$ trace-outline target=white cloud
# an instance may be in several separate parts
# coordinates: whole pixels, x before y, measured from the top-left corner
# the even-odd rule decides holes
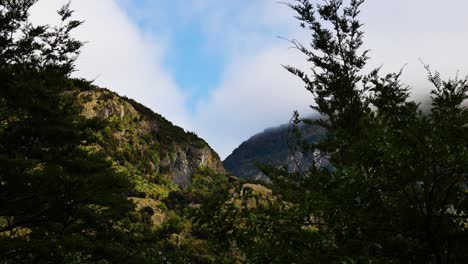
[[[133,98],[148,106],[176,123],[194,131],[204,138],[224,157],[244,140],[267,127],[287,122],[293,110],[297,109],[304,113],[313,99],[297,79],[282,68],[280,64],[293,64],[306,69],[305,60],[294,50],[288,49],[289,44],[275,37],[280,36],[287,38],[296,37],[307,42],[309,34],[300,30],[291,10],[274,0],[240,1],[193,0],[188,3],[184,0],[173,8],[174,2],[147,2],[159,7],[165,7],[169,10],[138,9],[141,15],[150,18],[160,13],[165,33],[170,36],[171,30],[167,17],[180,10],[177,17],[189,21],[196,21],[202,25],[207,48],[221,52],[227,61],[220,83],[211,92],[209,96],[199,103],[194,113],[188,113],[186,109],[187,96],[183,93],[163,66],[164,56],[170,49],[168,38],[152,38],[134,24],[114,0],[75,0],[72,7],[77,10],[76,17],[86,19],[86,23],[77,33],[78,38],[89,41],[78,62],[79,75],[89,78],[98,77],[96,83]],[[420,58],[442,72],[443,76],[452,76],[458,68],[463,73],[468,73],[468,39],[465,34],[468,17],[464,13],[468,8],[468,0],[396,0],[392,1],[368,1],[363,5],[362,20],[365,24],[365,47],[372,49],[370,67],[384,66],[383,71],[395,72],[407,63],[402,80],[416,88],[416,94],[427,93],[429,88]],[[50,18],[50,7],[61,0],[41,0],[36,8],[36,19],[46,21]]]
[[[243,57],[233,60],[226,70],[222,83],[212,93],[208,99],[200,104],[196,113],[197,132],[215,146],[221,157],[225,157],[244,140],[268,127],[276,126],[288,122],[294,110],[299,109],[303,113],[308,112],[308,105],[312,103],[313,97],[303,88],[303,84],[299,80],[282,68],[281,64],[289,62],[296,65],[303,65],[302,60],[294,50],[288,50],[286,45],[277,45],[268,48],[254,55]]]
[[[95,80],[95,84],[108,88],[120,94],[134,99],[146,105],[175,123],[182,126],[187,125],[187,114],[185,108],[185,97],[171,77],[162,66],[167,43],[162,39],[154,39],[147,35],[134,25],[121,8],[112,0],[81,0],[72,2],[72,7],[75,11],[75,18],[86,21],[74,34],[77,38],[88,42],[85,46],[77,62],[78,71],[75,75]],[[46,1],[39,1],[32,11],[32,19],[38,23],[47,23],[56,24],[53,18],[57,17],[53,12],[65,1],[57,0],[50,0]]]
[[[228,22],[219,17],[213,17],[210,26],[220,31],[212,30],[209,34],[216,34],[218,46],[224,40],[229,46],[232,60],[227,68],[222,82],[212,93],[210,99],[201,105],[196,115],[200,127],[196,130],[217,148],[223,158],[244,140],[266,127],[285,123],[293,110],[298,109],[304,112],[313,99],[300,83],[279,67],[279,63],[297,65],[302,69],[307,68],[301,56],[285,51],[285,47],[274,40],[274,36],[253,30],[249,25],[262,25],[287,38],[297,38],[307,44],[309,39],[309,34],[298,30],[298,23],[286,6],[279,5],[274,1],[265,0],[254,2],[258,5],[246,6],[244,13],[232,22],[235,26],[230,27]],[[362,20],[365,24],[365,48],[372,49],[368,69],[383,65],[382,73],[399,71],[405,65],[402,82],[413,87],[413,95],[418,98],[428,95],[431,87],[427,80],[427,74],[419,58],[432,65],[432,69],[440,71],[444,77],[452,77],[459,68],[464,73],[468,73],[468,39],[464,33],[468,18],[464,13],[468,6],[468,1],[456,0],[439,1],[435,0],[398,0],[394,1],[367,1],[363,7]],[[225,35],[220,38],[220,32]]]
[[[468,40],[466,28],[468,17],[465,13],[468,8],[468,1],[460,0],[446,0],[442,1],[436,0],[395,0],[393,1],[368,1],[363,5],[362,20],[365,24],[364,29],[366,33],[365,46],[371,49],[371,64],[374,68],[383,64],[383,71],[394,72],[405,66],[403,73],[403,81],[413,89],[413,93],[416,97],[427,96],[431,87],[427,80],[427,73],[419,59],[430,65],[432,69],[440,72],[444,78],[454,77],[458,69],[461,74],[468,74]]]
[[[294,110],[300,110],[303,114],[310,113],[309,105],[313,103],[313,98],[310,93],[306,91],[303,84],[294,76],[285,70],[281,65],[288,64],[306,69],[305,58],[300,55],[298,51],[290,48],[291,44],[277,36],[290,38],[297,37],[303,40],[304,34],[299,34],[294,19],[286,23],[286,18],[291,18],[293,14],[287,7],[274,1],[262,0],[242,5],[242,12],[226,15],[227,11],[221,8],[214,11],[209,9],[203,15],[205,31],[210,45],[224,52],[228,59],[220,84],[213,89],[208,98],[199,103],[194,118],[194,128],[196,132],[214,146],[222,158],[226,157],[243,141],[266,128],[283,124],[288,122]]]
[[[203,137],[224,157],[245,139],[267,127],[273,126],[287,122],[291,115],[292,111],[299,108],[305,110],[311,99],[298,80],[284,70],[280,65],[302,61],[296,52],[288,49],[289,44],[285,41],[277,39],[278,33],[265,33],[260,28],[277,26],[285,31],[280,22],[286,18],[287,9],[275,2],[264,0],[246,7],[246,11],[225,16],[230,9],[211,0],[195,0],[190,6],[194,8],[191,15],[187,9],[182,12],[193,19],[199,16],[204,16],[204,26],[209,40],[227,53],[228,62],[220,85],[213,89],[212,94],[201,103],[195,113],[187,114],[185,106],[186,99],[171,77],[162,67],[164,57],[168,43],[163,39],[152,39],[134,25],[117,4],[111,0],[75,0],[71,7],[76,10],[75,17],[87,21],[75,34],[79,39],[88,41],[77,63],[78,75],[91,79],[97,78],[95,83],[137,100],[176,123],[196,132]],[[59,0],[40,1],[34,8],[33,20],[43,23],[57,24],[53,13],[64,1]],[[235,17],[236,23],[230,24],[229,18]]]

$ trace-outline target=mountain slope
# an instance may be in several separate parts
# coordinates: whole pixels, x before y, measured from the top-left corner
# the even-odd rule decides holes
[[[111,91],[90,85],[84,85],[78,83],[80,88],[73,91],[83,108],[82,114],[87,118],[95,118],[104,119],[108,125],[96,135],[99,139],[99,146],[95,146],[104,150],[118,167],[144,183],[163,183],[169,180],[178,186],[183,188],[187,187],[194,171],[200,168],[206,168],[218,173],[224,173],[225,171],[217,153],[202,139],[191,132],[186,132],[163,117],[131,99],[122,97]]]
[[[290,170],[305,169],[310,163],[310,157],[301,153],[295,153],[291,152],[290,147],[295,141],[289,130],[289,125],[284,125],[277,127],[268,129],[251,137],[251,138],[244,142],[229,155],[223,162],[226,169],[231,174],[241,178],[259,180],[264,180],[268,178],[257,168],[256,164],[264,164],[277,167],[287,165]],[[301,126],[300,130],[304,137],[309,142],[314,142],[324,135],[324,130],[316,126]]]

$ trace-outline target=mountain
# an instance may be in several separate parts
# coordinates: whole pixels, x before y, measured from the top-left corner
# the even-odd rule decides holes
[[[183,188],[187,187],[195,170],[199,168],[206,168],[218,173],[226,172],[218,155],[205,141],[192,132],[187,132],[182,128],[174,125],[165,118],[133,100],[119,95],[109,90],[90,85],[81,85],[81,89],[71,90],[76,96],[83,108],[82,114],[87,118],[97,118],[105,120],[107,124],[97,135],[100,143],[97,147],[105,150],[117,167],[130,173],[134,177],[150,182],[160,182],[164,179],[168,179],[178,186]]]
[[[96,132],[97,142],[95,148],[106,153],[116,169],[128,176],[135,185],[135,190],[130,190],[127,198],[135,203],[136,219],[149,224],[156,233],[150,244],[164,254],[163,262],[153,262],[156,263],[224,263],[222,254],[218,253],[219,248],[212,238],[212,231],[193,221],[193,216],[199,216],[201,211],[195,214],[196,208],[205,208],[206,204],[215,204],[228,196],[227,200],[240,204],[246,203],[254,207],[274,199],[271,190],[258,184],[252,184],[234,177],[229,177],[217,153],[202,139],[192,132],[187,132],[182,128],[174,125],[168,120],[132,99],[120,96],[114,92],[75,80],[77,88],[70,90],[82,106],[82,115],[91,120],[95,118],[105,121],[105,127]],[[239,253],[234,250],[230,258],[237,263],[244,261]],[[251,197],[243,198],[248,189],[259,197],[257,201]]]
[[[256,164],[264,164],[276,167],[287,165],[291,171],[299,169],[306,169],[310,164],[311,157],[300,152],[294,152],[290,150],[295,143],[295,139],[287,124],[276,127],[267,129],[253,136],[244,142],[229,155],[223,162],[224,166],[229,173],[241,178],[257,180],[267,180],[267,177],[257,168]],[[308,126],[302,125],[300,128],[301,133],[307,142],[314,142],[324,135],[324,130],[316,126]]]
[[[197,207],[202,202],[218,192],[226,192],[233,180],[229,178],[217,153],[202,139],[195,134],[173,124],[170,121],[134,100],[121,96],[107,89],[95,86],[84,80],[73,80],[73,87],[66,90],[80,103],[81,113],[86,119],[95,120],[105,124],[97,131],[93,131],[97,143],[91,147],[96,151],[105,153],[115,169],[128,177],[135,187],[128,190],[128,199],[134,202],[138,221],[148,222],[160,237],[154,239],[153,243],[165,253],[165,257],[184,260],[184,263],[211,263],[216,256],[211,249],[205,235],[193,230],[190,218],[187,214],[186,209]]]

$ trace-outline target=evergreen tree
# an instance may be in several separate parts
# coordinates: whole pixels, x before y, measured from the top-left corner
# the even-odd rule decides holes
[[[432,73],[426,65],[432,86],[430,111],[423,112],[418,104],[409,99],[409,88],[400,83],[401,72],[380,77],[379,68],[368,74],[362,73],[368,59],[368,51],[362,49],[363,41],[362,25],[358,18],[363,0],[350,0],[347,6],[340,0],[329,0],[317,5],[308,0],[297,0],[287,5],[295,10],[301,26],[311,31],[311,43],[307,46],[293,40],[292,44],[306,56],[311,65],[310,73],[290,66],[284,66],[288,71],[302,79],[306,89],[315,96],[315,104],[311,107],[323,116],[321,120],[312,120],[295,115],[295,124],[304,123],[320,125],[326,129],[327,137],[313,146],[304,142],[299,144],[300,149],[328,157],[331,166],[322,166],[315,162],[309,171],[289,173],[287,169],[263,167],[264,171],[273,182],[272,188],[282,201],[265,208],[234,208],[227,198],[206,208],[210,214],[202,214],[199,223],[219,237],[229,237],[232,246],[241,250],[249,263],[462,263],[468,258],[468,194],[467,183],[468,161],[468,109],[462,104],[468,97],[468,78],[443,81],[437,73]]]
[[[300,51],[307,55],[313,66],[311,76],[300,70],[287,66],[288,70],[302,79],[308,90],[314,94],[316,103],[314,107],[325,119],[316,122],[327,129],[328,138],[313,148],[330,156],[334,171],[313,168],[309,174],[300,176],[301,184],[314,194],[301,202],[319,197],[328,204],[315,204],[310,211],[318,210],[322,222],[335,241],[339,254],[357,260],[396,262],[439,263],[457,263],[466,258],[467,220],[466,170],[468,165],[466,128],[462,127],[468,122],[466,109],[461,105],[468,95],[467,79],[455,79],[445,82],[436,74],[429,73],[429,80],[435,86],[432,90],[432,108],[430,113],[423,113],[415,102],[409,100],[409,89],[399,83],[400,73],[379,77],[379,68],[368,75],[361,74],[367,59],[367,51],[361,51],[363,33],[360,29],[362,25],[357,18],[362,0],[351,0],[349,6],[344,6],[342,0],[332,0],[316,6],[305,0],[289,6],[297,12],[303,26],[312,31],[311,48],[307,48],[297,42],[293,42]]]
[[[143,257],[137,262],[142,263],[146,248],[137,248],[138,243],[144,243],[146,227],[134,223],[131,217],[134,205],[126,198],[131,186],[127,178],[114,170],[110,161],[93,147],[93,132],[103,126],[96,120],[87,120],[80,115],[81,109],[69,90],[74,86],[69,76],[74,70],[74,63],[83,43],[71,37],[69,33],[83,22],[73,20],[69,2],[58,11],[61,18],[61,25],[57,27],[31,25],[28,12],[36,0],[0,0],[0,7],[0,263],[74,263],[109,262],[122,263]]]

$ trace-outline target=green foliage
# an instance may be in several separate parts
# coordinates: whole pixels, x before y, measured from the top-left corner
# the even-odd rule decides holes
[[[294,40],[292,44],[305,55],[312,65],[310,74],[291,66],[285,68],[303,80],[306,88],[315,96],[314,109],[321,114],[322,120],[309,120],[295,115],[295,124],[305,123],[319,125],[326,129],[326,138],[316,144],[308,145],[304,150],[329,158],[330,167],[323,167],[316,163],[308,171],[291,173],[285,168],[262,168],[273,182],[272,188],[280,199],[264,207],[251,207],[241,202],[241,209],[228,195],[206,203],[198,213],[196,224],[209,231],[225,253],[237,249],[245,258],[245,262],[259,263],[463,263],[468,257],[468,213],[467,177],[468,165],[468,110],[463,104],[468,97],[468,78],[443,81],[437,73],[432,73],[427,66],[429,80],[433,86],[430,111],[422,112],[419,105],[409,99],[409,88],[399,83],[400,73],[379,77],[379,68],[366,75],[362,74],[368,58],[368,51],[362,51],[363,35],[358,17],[363,0],[351,0],[346,7],[341,0],[332,0],[316,5],[307,0],[298,0],[293,4],[287,4],[297,13],[301,26],[311,31],[313,39],[308,47]],[[222,243],[224,237],[229,239]]]
[[[213,170],[206,168],[199,168],[193,175],[190,183],[187,188],[170,192],[168,197],[163,200],[167,207],[174,210],[180,214],[189,217],[190,215],[188,208],[189,206],[198,205],[205,202],[222,193],[227,193],[229,187],[228,180],[228,176],[224,174],[214,172]]]
[[[426,263],[457,263],[466,257],[462,246],[466,243],[467,229],[461,225],[453,225],[453,219],[466,218],[467,202],[465,190],[467,164],[467,137],[461,126],[468,121],[465,108],[461,104],[467,97],[467,79],[456,79],[445,82],[436,74],[429,73],[429,80],[436,87],[432,91],[432,108],[429,115],[419,111],[417,104],[409,99],[409,89],[399,83],[400,73],[378,77],[379,68],[368,75],[360,75],[367,59],[367,52],[359,52],[362,42],[361,24],[357,19],[362,1],[352,1],[348,7],[343,7],[342,1],[331,1],[315,8],[305,0],[296,5],[290,5],[312,32],[312,50],[297,46],[316,67],[311,76],[292,67],[285,67],[305,82],[306,86],[315,96],[316,110],[327,119],[316,122],[327,129],[328,139],[315,147],[318,151],[328,154],[335,169],[332,173],[314,167],[309,174],[289,179],[282,177],[283,173],[277,173],[279,182],[299,185],[311,193],[311,197],[296,196],[301,204],[311,204],[310,212],[317,211],[327,228],[324,232],[333,238],[343,259],[349,258],[361,261],[406,261]],[[324,27],[320,21],[328,21],[331,27]],[[320,201],[314,204],[306,201],[312,198]]]
[[[0,263],[258,263],[461,263],[467,258],[468,230],[468,110],[463,104],[468,97],[468,78],[443,80],[426,66],[432,88],[430,109],[424,113],[419,105],[409,99],[409,89],[399,83],[401,72],[380,77],[378,68],[369,74],[361,74],[366,65],[368,52],[362,50],[363,34],[358,17],[362,0],[350,0],[346,7],[341,0],[332,0],[316,5],[307,0],[298,0],[288,6],[296,11],[302,27],[312,31],[312,40],[309,47],[293,40],[292,44],[312,63],[311,74],[288,65],[284,68],[303,80],[306,87],[315,97],[314,109],[323,116],[321,120],[308,120],[295,114],[294,124],[306,123],[322,126],[327,136],[316,144],[300,136],[301,127],[294,130],[298,140],[298,148],[314,157],[327,157],[331,166],[323,166],[314,159],[308,171],[291,172],[286,168],[261,167],[272,181],[271,190],[258,185],[237,180],[205,168],[195,170],[188,188],[178,189],[165,174],[179,155],[180,145],[202,149],[208,145],[193,133],[187,132],[133,100],[119,97],[113,92],[95,87],[89,81],[69,78],[82,43],[68,34],[82,23],[71,19],[72,12],[67,4],[59,12],[62,22],[60,27],[34,26],[28,22],[28,11],[36,0],[0,1],[0,182]]]
[[[158,131],[161,131],[155,135],[158,142],[160,142],[162,147],[170,151],[172,146],[177,142],[178,144],[183,143],[192,143],[203,146],[207,146],[206,142],[199,138],[195,133],[191,132],[187,132],[182,128],[174,125],[174,124],[158,114],[153,112],[152,110],[133,100],[134,99],[124,98],[130,104],[140,113],[145,117],[151,120],[156,120],[159,126]]]
[[[62,22],[60,27],[34,26],[28,22],[28,10],[36,1],[21,0],[0,2],[0,96],[0,220],[0,263],[76,263],[131,262],[142,263],[151,257],[141,248],[154,233],[146,224],[135,221],[133,205],[127,198],[126,193],[133,188],[126,175],[117,172],[103,153],[92,147],[96,144],[94,134],[106,124],[96,119],[85,119],[81,114],[81,108],[73,94],[67,89],[75,83],[68,78],[74,68],[74,62],[82,43],[70,37],[70,32],[82,23],[70,19],[72,12],[67,3],[59,12]]]
[[[217,192],[222,190],[226,190],[228,186],[228,179],[227,175],[215,172],[207,168],[201,168],[193,173],[190,185],[184,190],[186,193],[190,193],[194,202],[200,202],[202,199],[211,197]]]
[[[163,180],[154,180],[149,177],[141,176],[136,176],[132,177],[130,176],[132,180],[135,184],[135,189],[136,191],[144,193],[145,196],[160,200],[164,199],[168,196],[170,192],[178,190],[177,186],[176,186],[168,179],[161,176],[157,177]]]
[[[163,224],[161,229],[161,233],[168,235],[173,234],[177,234],[183,231],[184,228],[186,223],[185,222],[182,218],[173,211],[170,211],[166,220]]]

